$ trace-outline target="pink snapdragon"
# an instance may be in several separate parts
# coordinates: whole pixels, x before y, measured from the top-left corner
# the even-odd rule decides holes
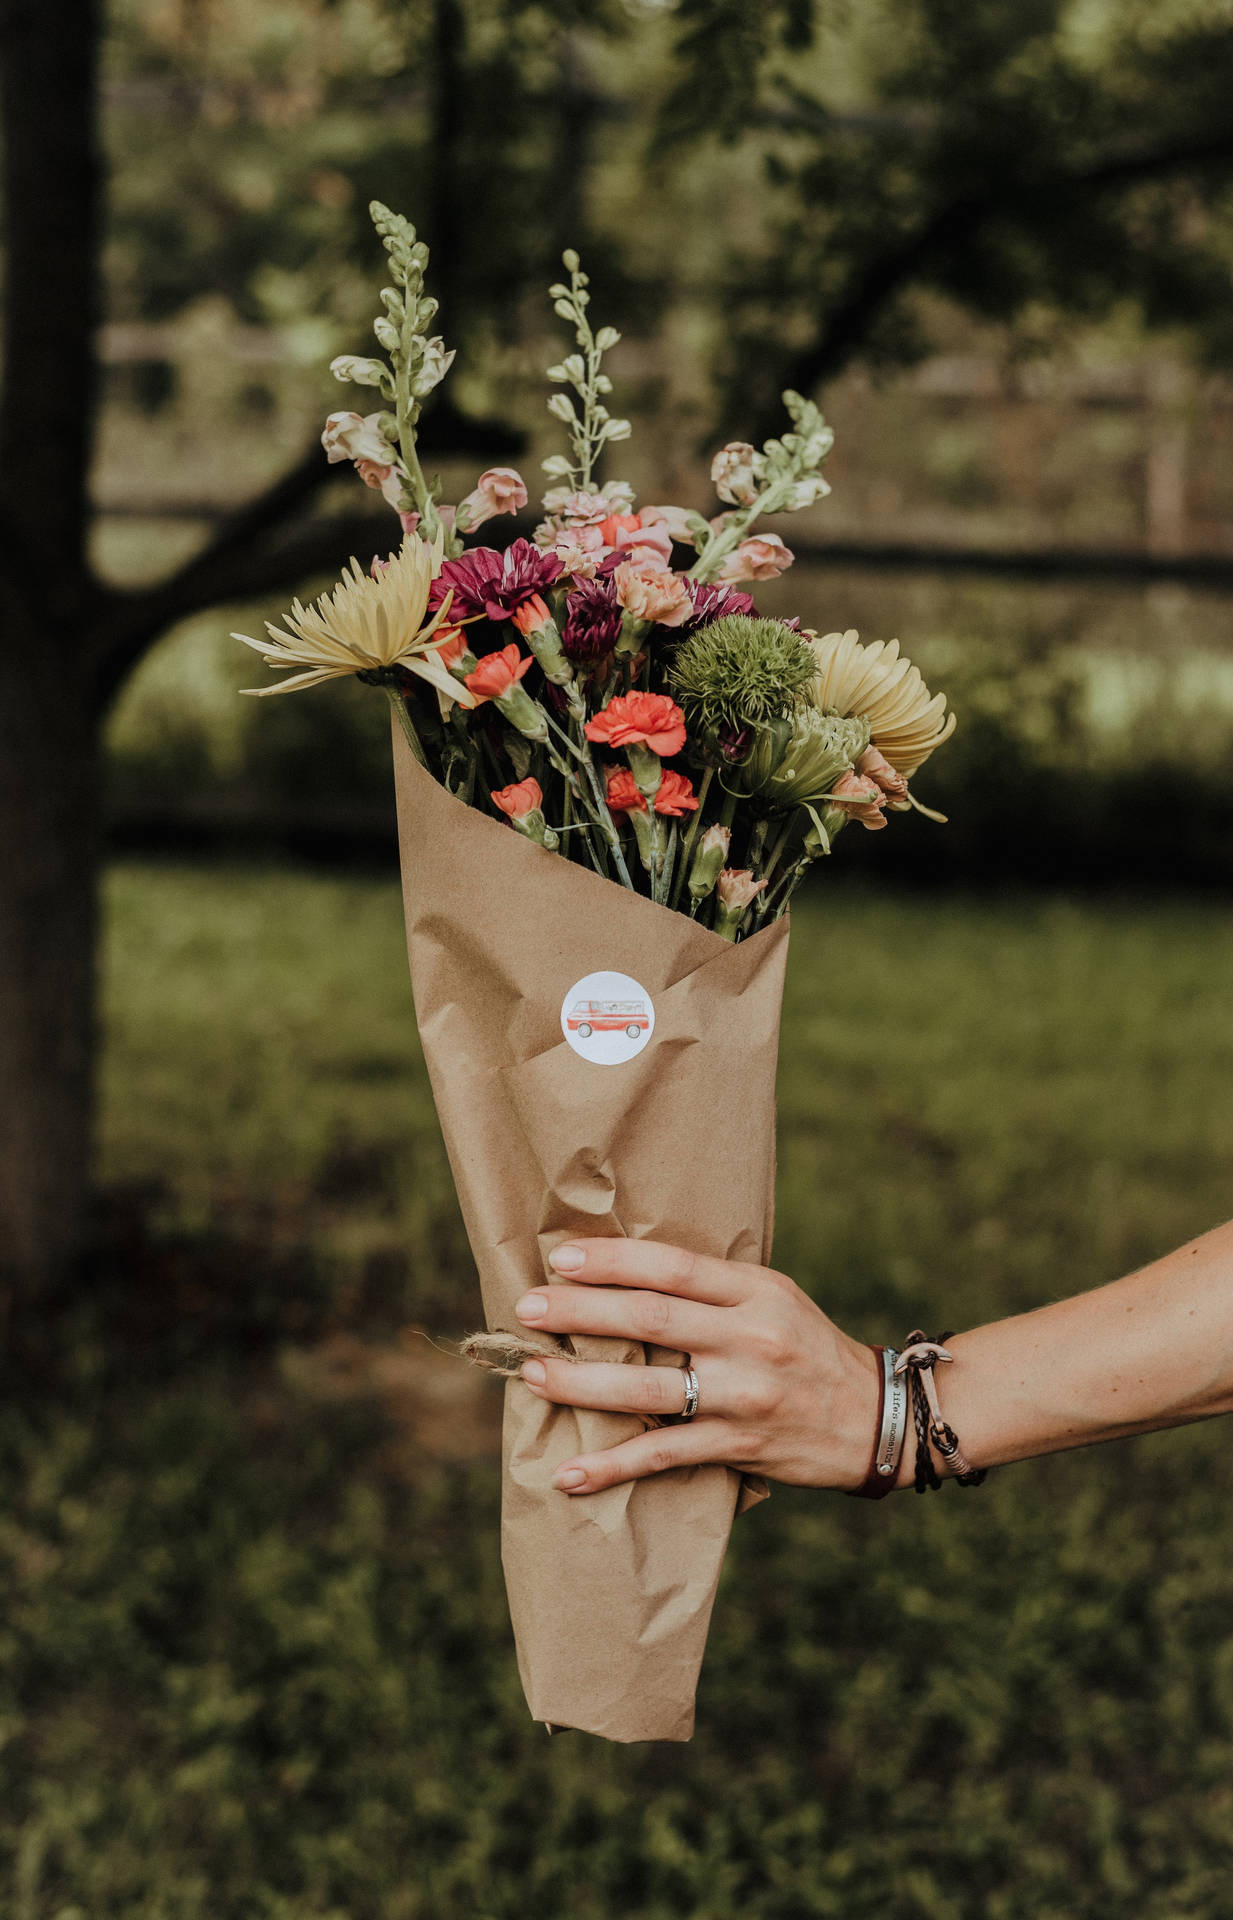
[[[736,442],[725,445],[714,457],[711,468],[711,478],[719,498],[735,506],[747,506],[753,503],[759,491],[759,470],[764,458],[749,443]]]
[[[472,531],[496,515],[517,512],[527,504],[528,492],[520,475],[515,469],[495,468],[484,471],[474,489],[460,502],[456,512],[456,524],[460,530]]]
[[[367,459],[360,459],[354,462],[357,473],[367,487],[380,491],[388,504],[396,509],[400,510],[403,491],[403,479],[397,468]]]
[[[362,416],[353,411],[338,411],[328,416],[321,438],[329,463],[336,464],[346,460],[388,465],[392,449],[390,443],[379,429],[380,413]]]
[[[719,570],[718,578],[723,581],[769,580],[777,577],[793,563],[794,555],[776,534],[765,533],[753,536],[741,542],[733,553],[724,560]]]

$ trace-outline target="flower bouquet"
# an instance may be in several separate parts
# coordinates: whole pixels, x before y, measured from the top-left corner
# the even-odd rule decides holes
[[[722,1465],[680,1469],[571,1501],[550,1488],[556,1464],[639,1431],[640,1418],[541,1402],[515,1376],[531,1352],[679,1367],[686,1357],[646,1343],[528,1333],[512,1313],[557,1244],[577,1233],[651,1237],[721,1258],[765,1263],[770,1251],[774,1171],[774,1078],[790,898],[850,821],[878,831],[892,812],[917,806],[908,781],[955,724],[894,643],[862,646],[853,631],[819,636],[795,620],[760,617],[746,586],[781,574],[793,556],[763,520],[820,500],[832,434],[810,400],[785,394],[791,429],[761,448],[731,443],[714,457],[717,516],[636,503],[624,481],[598,479],[601,455],[630,431],[606,406],[615,329],[590,325],[588,279],[572,251],[551,297],[574,346],[547,374],[569,448],[544,462],[551,485],[535,532],[501,549],[463,543],[493,516],[523,509],[528,491],[515,471],[494,468],[453,508],[423,476],[415,440],[421,406],[454,359],[431,329],[437,305],[423,290],[427,251],[405,219],[373,204],[391,275],[374,329],[383,357],[336,359],[333,373],[377,392],[377,411],[332,413],[322,439],[331,461],[350,460],[401,518],[402,545],[365,571],[355,560],[337,588],[249,645],[291,676],[254,692],[279,694],[349,673],[386,690],[391,704],[408,949],[421,1039],[483,1294],[488,1330],[468,1343],[472,1356],[507,1373],[502,1554],[523,1682],[534,1718],[623,1740],[688,1738],[709,1616],[732,1517],[766,1490]]]

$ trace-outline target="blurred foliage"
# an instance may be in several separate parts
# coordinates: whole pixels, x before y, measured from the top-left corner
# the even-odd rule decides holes
[[[9,1328],[0,1438],[8,1496],[0,1532],[0,1905],[17,1920],[429,1920],[567,1913],[578,1920],[799,1920],[1099,1920],[1127,1908],[1152,1920],[1222,1920],[1233,1861],[1233,1583],[1224,1536],[1233,1479],[1225,1433],[1213,1424],[999,1471],[983,1489],[879,1505],[781,1488],[733,1533],[690,1745],[624,1749],[531,1726],[518,1687],[499,1571],[495,1427],[479,1460],[457,1414],[435,1422],[376,1390],[323,1388],[317,1355],[348,1326],[377,1350],[407,1318],[450,1336],[474,1315],[473,1281],[410,1017],[397,886],[222,870],[128,866],[110,884],[106,1133],[114,1217],[90,1294]],[[1227,996],[1233,921],[1225,906],[927,903],[838,886],[795,911],[781,1070],[780,1262],[862,1338],[1033,1305],[1147,1259],[1226,1213],[1233,1041]],[[124,1203],[120,1187],[154,1169],[163,1199]],[[258,1253],[249,1226],[264,1213],[273,1256]]]
[[[1025,595],[1010,587],[929,593],[925,586],[841,576],[803,563],[762,597],[773,611],[799,611],[820,629],[853,624],[870,640],[901,631],[906,651],[960,716],[959,729],[913,783],[921,799],[949,815],[946,827],[899,815],[873,841],[853,829],[838,842],[835,865],[874,884],[1017,883],[1225,887],[1233,882],[1233,672],[1224,642],[1220,604],[1184,597],[1163,626],[1142,594],[1099,591]],[[253,678],[225,628],[259,629],[238,614],[192,621],[145,662],[116,715],[110,734],[112,819],[127,844],[227,846],[261,854],[286,848],[327,859],[388,856],[393,828],[385,704],[355,684],[259,703],[236,698],[236,682]]]
[[[647,320],[671,297],[704,307],[745,400],[765,410],[788,372],[803,390],[857,355],[876,363],[914,357],[927,347],[929,290],[980,316],[1013,322],[1024,351],[1055,345],[1061,325],[1130,308],[1150,327],[1185,328],[1212,363],[1229,363],[1230,139],[1226,107],[1233,41],[1228,9],[1149,0],[1034,0],[1030,6],[895,0],[857,7],[788,0],[751,8],[735,0],[601,0],[581,13],[566,0],[325,0],[251,7],[234,0],[113,0],[108,48],[107,128],[113,165],[108,275],[110,312],[119,319],[173,315],[208,289],[246,318],[302,330],[315,318],[339,328],[367,321],[372,252],[364,209],[373,195],[408,211],[432,246],[446,333],[476,361],[509,352],[566,243],[582,247],[618,321]]]

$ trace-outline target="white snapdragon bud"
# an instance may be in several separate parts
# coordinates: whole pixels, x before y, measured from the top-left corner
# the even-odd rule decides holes
[[[392,395],[393,383],[385,366],[379,360],[355,355],[342,355],[330,362],[330,372],[339,381],[383,389]]]
[[[415,397],[422,398],[434,389],[442,380],[455,359],[455,350],[446,350],[443,339],[438,335],[425,340],[421,365],[411,382],[411,391]]]

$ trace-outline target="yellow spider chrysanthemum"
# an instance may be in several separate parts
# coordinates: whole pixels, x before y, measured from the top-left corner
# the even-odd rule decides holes
[[[448,619],[448,602],[425,620],[430,586],[440,562],[440,543],[435,550],[410,535],[396,554],[374,574],[363,570],[353,557],[337,587],[306,608],[296,599],[282,629],[267,622],[268,640],[256,640],[239,633],[232,635],[262,654],[268,666],[303,669],[276,684],[242,691],[259,697],[299,690],[357,672],[402,667],[428,680],[443,696],[467,707],[475,705],[475,698],[437,658],[438,630]]]
[[[864,716],[871,725],[871,742],[897,772],[909,778],[954,730],[955,714],[945,716],[946,696],[932,696],[918,669],[900,655],[898,640],[861,645],[855,630],[811,638],[810,643],[819,667],[811,696],[818,709],[845,717]]]

